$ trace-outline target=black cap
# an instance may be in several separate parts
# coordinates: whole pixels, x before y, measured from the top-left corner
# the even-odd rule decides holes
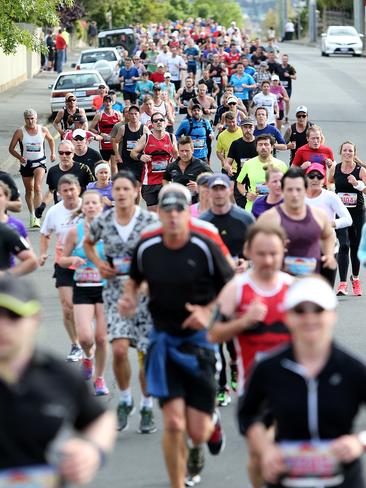
[[[108,100],[113,101],[113,97],[111,95],[107,94],[103,97],[103,102],[104,102]]]
[[[21,317],[29,317],[34,315],[41,310],[41,305],[34,290],[34,287],[26,280],[22,278],[17,278],[10,276],[6,276],[6,278],[0,278],[0,309],[5,309],[15,315]]]
[[[198,108],[202,111],[203,110],[201,105],[196,103],[192,105],[192,109],[190,110],[193,110],[197,108]]]
[[[159,199],[159,208],[166,211],[172,210],[176,209],[181,211],[187,209],[190,203],[187,199],[184,193],[179,191],[171,191],[167,192],[164,192],[162,196]]]
[[[84,115],[80,114],[74,114],[73,117],[73,121],[76,122],[84,123],[87,122],[87,118]]]

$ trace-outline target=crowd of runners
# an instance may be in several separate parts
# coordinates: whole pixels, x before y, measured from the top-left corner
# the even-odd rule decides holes
[[[0,389],[7,380],[18,351],[14,350],[3,370],[2,335],[9,322],[31,322],[39,312],[39,301],[18,277],[34,272],[54,257],[54,279],[62,310],[64,327],[71,344],[66,360],[80,363],[80,374],[98,397],[110,394],[104,371],[111,360],[118,393],[116,430],[125,431],[135,407],[131,386],[130,348],[137,351],[141,392],[139,434],[163,431],[163,450],[171,488],[181,488],[199,483],[204,465],[204,444],[215,457],[226,446],[220,411],[238,395],[239,431],[246,437],[249,455],[248,472],[252,487],[364,487],[360,458],[366,446],[366,432],[352,433],[353,421],[360,406],[366,402],[366,366],[333,342],[332,333],[337,314],[337,296],[362,295],[360,268],[366,261],[366,229],[364,221],[365,166],[351,140],[341,141],[338,155],[327,144],[326,136],[306,105],[291,106],[291,97],[297,75],[293,62],[274,38],[250,40],[233,22],[227,30],[216,22],[200,20],[134,27],[138,43],[132,57],[125,53],[120,70],[121,94],[101,84],[93,103],[97,113],[89,122],[73,91],[65,94],[65,104],[52,123],[61,139],[56,143],[49,130],[38,123],[36,109],[24,110],[24,125],[15,131],[8,150],[18,160],[31,229],[40,229],[39,249],[31,249],[27,226],[14,215],[21,210],[21,195],[11,175],[0,172]],[[112,447],[114,424],[85,389],[85,406],[80,398],[73,423],[82,435],[89,435],[89,445],[66,446],[72,454],[80,448],[93,458],[84,477],[74,466],[60,467],[64,480],[79,483],[89,480]],[[15,451],[0,464],[1,468],[47,464],[44,437],[37,448],[13,442]],[[158,426],[154,416],[154,397],[163,411],[163,426]],[[96,421],[99,437],[87,426]],[[56,236],[55,250],[50,249],[52,234]]]

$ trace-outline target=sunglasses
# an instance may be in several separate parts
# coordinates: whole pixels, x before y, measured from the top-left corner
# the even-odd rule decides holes
[[[185,205],[178,203],[174,205],[170,205],[165,208],[162,205],[161,209],[167,212],[171,212],[171,211],[175,210],[180,213],[181,212],[183,212],[187,208]]]
[[[227,104],[230,106],[231,105],[235,105],[238,103],[234,102],[231,102]]]
[[[292,309],[294,313],[298,314],[299,315],[303,315],[307,313],[314,313],[319,314],[325,311],[325,309],[317,304],[312,303],[310,304],[300,304],[296,306]]]
[[[75,102],[76,100],[76,98],[70,98],[66,101],[69,102]]]
[[[306,176],[310,179],[315,179],[315,178],[319,180],[325,179],[324,178],[324,176],[319,173],[311,173]]]
[[[74,139],[72,140],[77,141],[82,141],[86,139],[82,136],[79,135],[72,138]]]
[[[296,114],[296,117],[299,118],[305,118],[308,116],[305,114]]]
[[[59,151],[59,153],[58,151],[59,155],[64,155],[68,156],[72,154],[72,152],[70,151]]]
[[[152,120],[152,123],[164,122],[165,119],[161,118],[157,119]]]

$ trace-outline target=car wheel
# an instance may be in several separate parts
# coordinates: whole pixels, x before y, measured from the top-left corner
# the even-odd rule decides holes
[[[362,55],[361,54],[353,53],[353,56],[356,57],[361,57]]]

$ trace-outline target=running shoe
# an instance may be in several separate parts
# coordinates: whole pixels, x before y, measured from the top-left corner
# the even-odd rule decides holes
[[[218,406],[224,407],[228,406],[231,402],[231,399],[229,389],[226,387],[222,388],[221,387],[217,395],[217,402]]]
[[[193,478],[201,473],[204,467],[204,461],[205,463],[203,445],[199,445],[189,448],[187,463],[187,477]]]
[[[230,384],[232,391],[236,392],[237,391],[238,383],[238,373],[237,369],[231,369],[231,380]]]
[[[140,411],[141,419],[140,417],[140,422],[138,430],[139,433],[144,434],[148,434],[153,433],[157,431],[157,428],[154,419],[153,410],[150,408],[143,407]]]
[[[42,217],[43,212],[46,207],[45,203],[43,201],[40,206],[35,209],[35,217],[39,219]]]
[[[81,371],[82,375],[85,380],[89,380],[92,378],[93,374],[93,359],[91,359],[83,358],[81,362]]]
[[[29,220],[29,228],[33,228],[34,227],[34,223],[35,217],[32,215],[30,215]]]
[[[103,377],[97,377],[94,382],[95,394],[97,396],[109,395],[109,393],[110,393],[108,388]]]
[[[214,429],[212,434],[210,438],[207,442],[208,449],[212,455],[216,455],[220,454],[223,450],[225,446],[225,435],[222,426],[219,410],[216,407],[213,418],[214,422]]]
[[[35,228],[39,228],[41,227],[40,220],[39,218],[35,217],[33,219],[33,226],[31,227]]]
[[[72,344],[70,352],[67,357],[66,360],[66,361],[73,362],[81,361],[83,358],[83,354],[82,350],[80,346],[76,344]]]
[[[134,410],[134,407],[133,400],[130,406],[125,402],[120,402],[117,408],[117,417],[118,425],[117,430],[120,431],[127,429],[128,425],[128,417],[133,414]]]
[[[362,296],[362,290],[359,278],[355,279],[351,276],[351,280],[353,295],[358,296]]]
[[[347,282],[340,282],[337,289],[337,296],[344,296],[348,295],[347,286]],[[351,280],[352,282],[352,279]]]
[[[201,476],[199,475],[194,476],[188,475],[185,478],[185,486],[188,487],[193,487],[197,484],[201,482]]]

